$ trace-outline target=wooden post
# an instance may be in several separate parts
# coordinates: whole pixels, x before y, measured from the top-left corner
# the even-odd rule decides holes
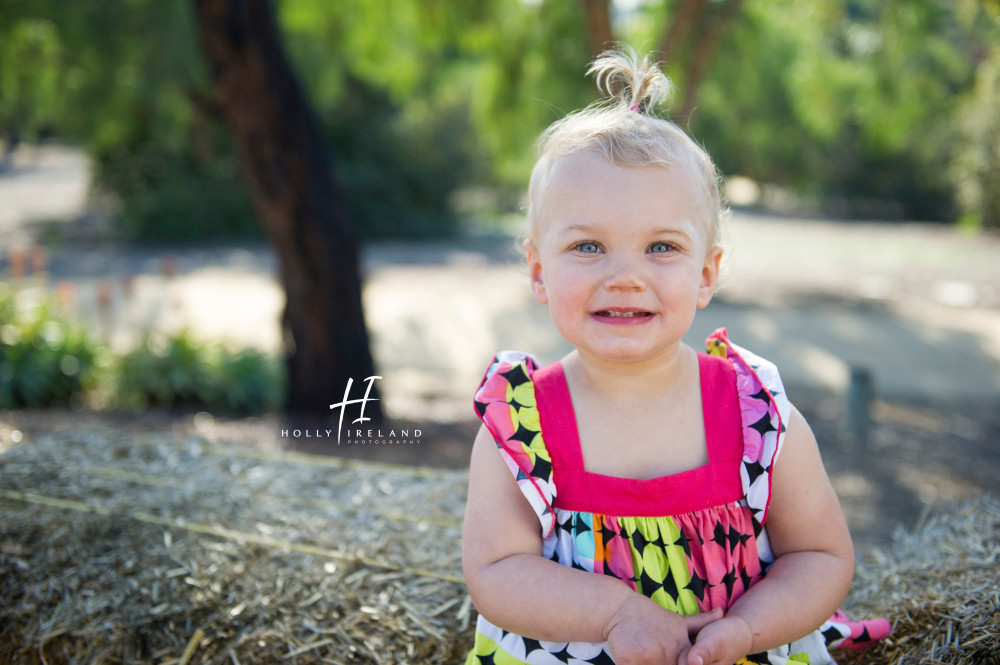
[[[863,448],[867,447],[869,443],[871,424],[871,406],[874,396],[873,382],[871,373],[866,367],[852,366],[850,372],[850,377],[847,395],[847,416],[849,432],[855,443]]]

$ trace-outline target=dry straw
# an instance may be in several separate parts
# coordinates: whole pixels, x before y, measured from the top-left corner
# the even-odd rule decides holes
[[[295,455],[265,454],[245,447],[214,444],[166,435],[136,435],[104,428],[84,428],[9,447],[0,459],[0,663],[158,663],[163,665],[289,663],[447,663],[460,661],[471,640],[472,611],[460,573],[460,520],[466,487],[466,474]]]
[[[460,523],[468,475],[460,472],[420,469],[288,454],[265,454],[244,446],[223,445],[168,435],[139,435],[112,429],[87,427],[11,446],[0,457],[0,665],[29,663],[290,664],[460,663],[470,643],[474,613],[460,578]],[[888,616],[894,623],[894,636],[860,656],[837,656],[850,665],[999,665],[1000,645],[1000,500],[987,498],[930,516],[913,532],[897,532],[891,548],[874,551],[859,565],[849,611],[858,616]]]
[[[896,531],[890,548],[873,551],[858,567],[851,595],[851,613],[860,616],[888,616],[893,622],[893,635],[858,657],[840,659],[853,665],[1000,665],[1000,498],[982,495],[978,500],[931,515],[911,532]]]

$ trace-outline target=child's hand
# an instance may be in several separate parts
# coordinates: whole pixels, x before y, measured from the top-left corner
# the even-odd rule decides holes
[[[707,625],[719,622],[722,616],[720,609],[696,615],[683,616],[665,609],[641,594],[632,593],[606,623],[605,634],[612,657],[617,665],[675,664],[682,663],[684,656],[691,647],[691,638]]]
[[[687,654],[687,661],[681,665],[731,665],[751,652],[753,645],[753,633],[745,619],[737,615],[730,615],[722,619],[709,624],[699,631],[693,646]]]

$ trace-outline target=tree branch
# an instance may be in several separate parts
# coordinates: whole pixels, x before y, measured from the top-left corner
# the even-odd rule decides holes
[[[706,73],[718,50],[723,35],[732,22],[740,13],[742,0],[726,0],[725,5],[717,16],[709,18],[686,69],[683,99],[678,114],[685,124],[690,124],[690,115],[694,110],[697,100],[698,92]]]
[[[663,62],[670,63],[678,53],[680,45],[686,41],[693,26],[700,21],[706,10],[707,0],[680,0],[675,12],[661,40],[658,51]]]

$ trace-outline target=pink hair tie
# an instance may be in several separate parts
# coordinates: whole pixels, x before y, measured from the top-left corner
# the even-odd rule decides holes
[[[637,102],[631,106],[630,107],[630,111],[637,111],[639,110],[641,105],[641,101],[640,101],[638,102]]]

